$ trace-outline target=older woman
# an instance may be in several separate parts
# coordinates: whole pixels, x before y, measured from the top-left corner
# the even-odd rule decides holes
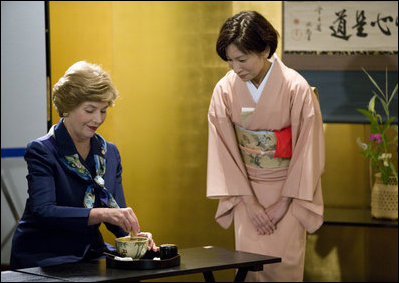
[[[229,227],[234,219],[236,249],[238,250],[282,257],[282,263],[264,266],[264,270],[260,272],[248,272],[247,281],[302,281],[303,277],[306,240],[306,232],[315,232],[323,223],[323,203],[321,187],[321,178],[324,168],[324,139],[321,114],[317,97],[307,82],[300,74],[284,65],[274,52],[277,46],[277,33],[271,24],[261,15],[254,11],[245,11],[237,14],[226,20],[220,31],[216,46],[219,57],[228,63],[231,69],[215,86],[209,109],[209,130],[207,196],[219,200],[219,205],[216,215],[216,221],[224,228]]]
[[[104,242],[99,227],[102,222],[117,237],[125,236],[129,233],[144,235],[150,238],[148,249],[158,250],[150,233],[140,233],[139,221],[131,208],[126,207],[121,178],[122,169],[120,156],[116,146],[104,140],[96,131],[105,121],[108,106],[113,106],[118,94],[112,83],[109,75],[100,66],[81,61],[71,66],[55,85],[53,89],[54,105],[62,120],[51,128],[48,134],[29,143],[25,155],[28,168],[28,197],[24,213],[19,223],[13,238],[10,264],[12,268],[23,268],[37,266],[45,266],[98,258],[107,250],[114,250],[112,246]]]

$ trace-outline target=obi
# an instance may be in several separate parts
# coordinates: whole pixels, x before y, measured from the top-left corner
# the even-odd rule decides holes
[[[258,168],[271,168],[288,167],[292,156],[292,147],[291,128],[290,126],[281,130],[269,131],[251,131],[237,125],[235,125],[235,131],[239,146],[242,158],[245,164],[251,166]]]

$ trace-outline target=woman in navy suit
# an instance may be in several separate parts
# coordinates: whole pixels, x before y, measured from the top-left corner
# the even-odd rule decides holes
[[[81,61],[71,66],[55,85],[53,89],[54,105],[62,120],[51,128],[48,134],[29,143],[25,155],[28,168],[28,197],[23,215],[13,236],[10,264],[12,268],[24,268],[38,266],[46,266],[99,258],[104,251],[115,249],[104,241],[98,227],[103,223],[117,237],[125,236],[129,233],[147,236],[150,240],[148,249],[158,250],[150,233],[140,233],[139,221],[131,208],[126,207],[121,178],[122,169],[119,151],[115,145],[104,140],[96,131],[105,120],[107,108],[113,106],[118,94],[111,81],[109,74],[97,65]]]

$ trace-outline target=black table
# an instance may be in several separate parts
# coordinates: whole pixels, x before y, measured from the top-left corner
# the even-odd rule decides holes
[[[68,282],[68,281],[50,277],[39,275],[32,274],[18,271],[14,271],[8,270],[10,271],[5,271],[1,272],[1,282]]]
[[[68,264],[64,264],[50,267],[38,267],[15,270],[19,272],[67,281],[82,282],[91,282],[95,281],[108,282],[113,281],[117,282],[128,281],[138,281],[148,279],[189,274],[198,273],[203,273],[204,277],[207,282],[215,282],[212,271],[237,268],[238,272],[236,273],[235,282],[240,282],[244,280],[248,271],[258,271],[263,270],[263,265],[281,262],[281,258],[270,256],[229,250],[223,248],[211,246],[206,247],[201,247],[182,249],[179,250],[181,261],[180,265],[171,268],[147,270],[131,270],[107,268],[105,259],[93,262],[84,262]]]

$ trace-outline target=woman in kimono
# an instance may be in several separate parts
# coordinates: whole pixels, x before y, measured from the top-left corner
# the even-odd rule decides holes
[[[236,250],[281,257],[283,262],[264,266],[264,270],[259,272],[249,272],[246,281],[303,281],[304,261],[306,245],[306,232],[313,233],[323,224],[323,203],[321,187],[321,178],[324,168],[324,139],[321,113],[317,97],[311,87],[301,75],[284,65],[274,52],[277,46],[277,33],[271,24],[257,12],[250,11],[239,13],[228,19],[221,28],[216,47],[218,55],[224,60],[228,62],[231,69],[215,86],[208,113],[209,128],[207,182],[207,197],[219,200],[215,219],[226,230],[234,220]]]
[[[23,215],[13,237],[10,265],[12,269],[39,266],[45,266],[96,259],[102,256],[104,251],[115,251],[114,247],[104,242],[99,227],[102,222],[117,237],[125,236],[129,233],[145,236],[150,239],[148,249],[158,250],[150,233],[141,233],[138,220],[131,207],[126,207],[121,178],[122,169],[119,151],[115,145],[104,140],[96,131],[105,120],[108,107],[113,105],[118,94],[108,74],[100,66],[81,61],[71,66],[53,88],[54,104],[61,120],[51,128],[48,134],[29,143],[25,155],[28,168],[28,197]]]

